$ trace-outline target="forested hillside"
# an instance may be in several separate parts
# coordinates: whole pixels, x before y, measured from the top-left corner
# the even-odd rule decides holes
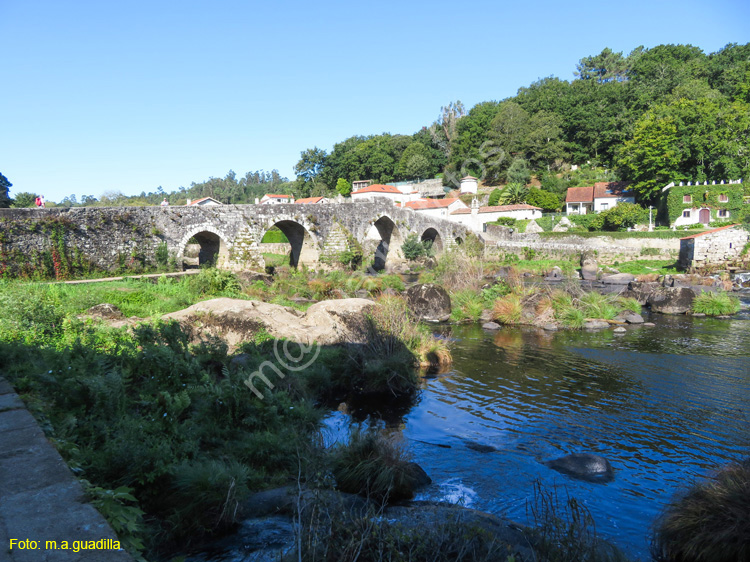
[[[379,183],[434,177],[442,172],[445,186],[457,186],[461,176],[472,173],[488,185],[529,182],[533,174],[544,190],[560,198],[568,186],[599,180],[630,180],[641,203],[652,203],[663,186],[670,182],[750,178],[750,45],[730,44],[711,55],[692,45],[662,45],[649,49],[639,47],[626,55],[605,49],[599,54],[582,58],[569,81],[550,76],[519,89],[516,96],[500,101],[484,101],[467,110],[459,100],[442,108],[436,120],[410,135],[398,134],[357,135],[336,143],[330,152],[316,147],[305,149],[295,167],[296,180],[290,182],[276,171],[248,173],[239,180],[231,170],[223,179],[212,178],[168,194],[162,190],[129,198],[117,193],[106,194],[99,200],[85,195],[80,202],[68,197],[62,204],[158,204],[165,195],[173,204],[210,195],[225,203],[251,203],[266,192],[293,193],[298,197],[336,194],[336,186],[347,195],[352,180],[368,179]],[[587,173],[569,174],[570,166],[587,164]],[[19,194],[18,201],[33,204],[33,194]]]

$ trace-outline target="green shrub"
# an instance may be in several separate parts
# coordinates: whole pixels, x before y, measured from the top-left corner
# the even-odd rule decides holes
[[[415,234],[409,234],[402,244],[401,248],[405,258],[412,261],[417,259],[425,254],[425,247]]]
[[[730,465],[707,481],[695,484],[684,493],[672,500],[655,524],[652,551],[653,558],[659,562],[681,562],[692,561],[733,562],[747,559],[750,552],[750,459],[741,463]]]
[[[397,501],[414,497],[415,481],[410,463],[411,459],[403,445],[393,438],[389,438],[375,430],[365,431],[355,429],[350,435],[349,443],[339,448],[334,452],[333,472],[338,488],[345,492],[363,495],[377,501]]]
[[[738,298],[730,295],[725,292],[719,292],[713,293],[707,292],[703,292],[694,299],[692,307],[693,313],[701,313],[710,316],[714,316],[734,314],[740,310],[740,302]]]
[[[597,215],[598,218],[597,223],[601,220],[601,229],[611,231],[624,230],[631,228],[637,224],[642,224],[648,222],[648,210],[636,204],[630,203],[619,203],[614,207],[602,212]]]
[[[618,314],[618,309],[614,304],[615,298],[610,296],[602,295],[594,291],[591,291],[580,297],[579,302],[584,313],[588,318],[607,319],[612,319]]]
[[[483,297],[476,291],[472,289],[462,289],[451,294],[451,303],[452,307],[451,316],[451,320],[455,322],[470,321],[474,322],[478,321],[484,309]]]
[[[188,283],[193,291],[203,295],[214,295],[223,293],[236,294],[241,293],[241,286],[235,274],[231,272],[211,267],[201,269],[200,273],[191,277]]]

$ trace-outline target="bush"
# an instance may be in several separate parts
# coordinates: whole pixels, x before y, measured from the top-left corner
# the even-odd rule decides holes
[[[708,481],[696,484],[669,504],[655,526],[651,555],[659,562],[686,562],[690,561],[731,562],[747,560],[750,553],[750,458],[742,463],[730,465]]]
[[[504,324],[516,324],[520,322],[522,311],[522,305],[520,296],[513,293],[507,295],[496,300],[494,306],[493,310],[495,318]]]
[[[425,255],[425,247],[415,234],[409,234],[402,244],[401,248],[405,258],[411,261],[415,260],[424,255]]]
[[[355,430],[351,433],[349,443],[339,448],[334,455],[333,472],[338,488],[345,492],[359,494],[378,501],[395,501],[413,498],[416,481],[414,476],[410,457],[403,445],[393,438],[389,438],[375,430],[365,431]]]
[[[598,214],[602,222],[601,229],[611,231],[624,230],[631,228],[637,224],[642,224],[648,221],[648,210],[636,204],[630,203],[619,203],[611,209],[602,212]]]
[[[740,308],[740,302],[738,298],[730,295],[725,292],[719,292],[715,293],[703,292],[694,299],[692,307],[693,313],[701,313],[710,316],[714,316],[734,314],[738,312]]]

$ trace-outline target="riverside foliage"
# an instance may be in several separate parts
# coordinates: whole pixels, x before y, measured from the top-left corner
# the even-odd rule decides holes
[[[262,331],[241,346],[242,361],[233,361],[224,342],[214,339],[193,340],[179,324],[150,320],[128,330],[111,328],[75,317],[94,304],[113,302],[128,316],[156,317],[206,298],[221,296],[249,298],[233,274],[209,269],[185,280],[136,281],[82,286],[0,283],[0,302],[7,313],[0,320],[0,373],[13,384],[75,473],[84,480],[92,498],[131,550],[142,550],[150,558],[185,548],[234,525],[242,514],[242,502],[247,493],[283,483],[316,458],[317,431],[328,399],[341,400],[357,390],[388,396],[413,396],[418,386],[417,363],[442,349],[425,330],[416,326],[399,297],[390,297],[366,320],[373,347],[323,347],[317,361],[302,373],[291,373],[260,401],[242,383],[261,363],[273,357],[273,340]],[[310,281],[294,276],[286,281],[292,287],[309,287]],[[379,291],[388,280],[379,279],[372,289]]]

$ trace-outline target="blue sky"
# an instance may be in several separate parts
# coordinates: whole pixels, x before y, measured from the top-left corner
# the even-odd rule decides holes
[[[599,53],[604,47],[627,53],[640,44],[690,43],[712,53],[730,42],[750,42],[750,4],[747,0],[592,2],[396,2],[389,0],[373,3],[340,2],[140,1],[119,2],[0,0],[0,124],[0,171],[14,184],[10,192],[31,191],[57,202],[69,194],[98,196],[116,189],[129,195],[162,187],[168,191],[226,173],[276,169],[290,178],[301,151],[314,145],[330,151],[335,143],[356,134],[412,133],[435,120],[442,106],[459,99],[468,108],[481,101],[504,99],[539,78],[552,75],[571,80],[579,58]]]

